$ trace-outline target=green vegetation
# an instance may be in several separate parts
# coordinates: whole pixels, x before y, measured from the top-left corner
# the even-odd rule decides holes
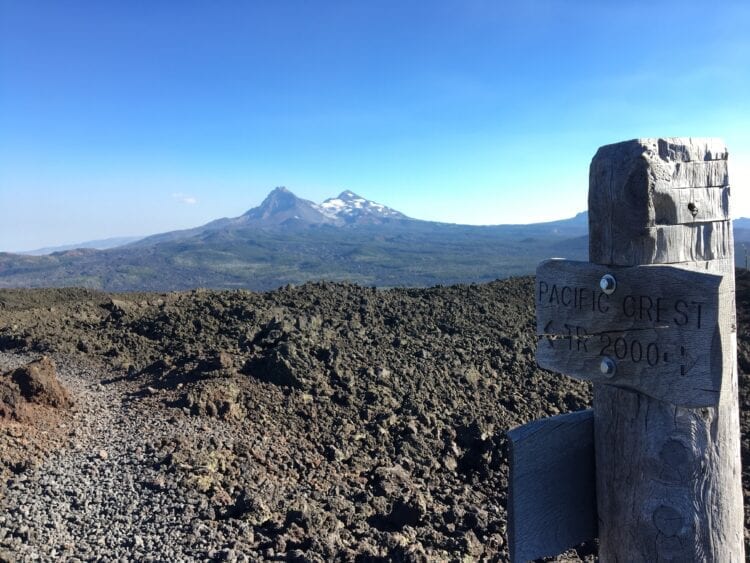
[[[80,286],[116,291],[185,289],[194,287],[267,289],[314,280],[350,281],[363,285],[392,286],[422,286],[485,281],[531,273],[540,260],[553,256],[586,259],[585,244],[572,244],[567,248],[568,237],[530,236],[525,232],[515,232],[495,227],[472,227],[421,222],[408,222],[400,225],[341,228],[324,226],[299,229],[271,229],[249,228],[205,232],[193,237],[145,246],[132,246],[102,251],[73,251],[44,256],[26,256],[0,254],[0,287],[39,287]]]

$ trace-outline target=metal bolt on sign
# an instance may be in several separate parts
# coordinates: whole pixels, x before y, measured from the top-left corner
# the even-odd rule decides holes
[[[612,358],[608,357],[604,357],[601,361],[600,366],[600,370],[602,374],[608,377],[614,377],[616,370],[616,362]]]
[[[599,283],[600,288],[605,294],[609,295],[613,294],[617,286],[616,279],[610,274],[605,274],[601,279]]]

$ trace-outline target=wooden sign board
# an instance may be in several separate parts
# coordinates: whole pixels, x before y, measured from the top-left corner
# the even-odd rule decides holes
[[[511,561],[524,562],[542,557],[555,555],[583,542],[597,537],[597,523],[593,417],[593,411],[585,410],[534,421],[509,431],[510,463],[508,510],[508,536]]]
[[[700,407],[718,404],[723,363],[735,361],[731,351],[731,336],[734,331],[733,289],[726,277],[662,265],[615,267],[563,260],[547,260],[537,267],[535,293],[538,337],[537,360],[540,367],[581,379],[633,389],[678,406]],[[616,285],[611,293],[602,289],[600,283],[605,274],[613,277]]]

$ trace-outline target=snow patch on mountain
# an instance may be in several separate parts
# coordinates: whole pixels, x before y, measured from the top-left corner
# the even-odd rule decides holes
[[[407,217],[401,213],[384,205],[368,200],[348,190],[343,192],[334,198],[329,198],[317,206],[321,212],[331,218],[349,221],[368,219],[374,220],[385,219],[405,219]]]

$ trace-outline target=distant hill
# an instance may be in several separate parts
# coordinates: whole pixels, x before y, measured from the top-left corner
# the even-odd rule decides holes
[[[78,243],[51,247],[45,247],[28,251],[19,252],[19,254],[40,256],[74,249],[90,249],[103,250],[117,247],[134,242],[143,238],[141,237],[132,236],[130,237],[115,237]]]
[[[260,205],[235,218],[222,218],[198,227],[150,236],[119,247],[105,250],[69,249],[42,256],[0,253],[0,287],[82,286],[110,290],[171,290],[197,287],[267,289],[314,280],[346,280],[376,286],[420,286],[466,282],[480,282],[533,272],[537,262],[552,255],[585,260],[587,256],[585,237],[588,227],[586,212],[566,220],[524,225],[469,226],[418,220],[347,190],[319,204],[295,196],[289,189],[276,187]]]
[[[734,221],[734,235],[736,250],[736,256],[738,264],[742,261],[742,265],[744,266],[744,259],[745,249],[750,250],[750,218],[740,218],[735,220]]]

